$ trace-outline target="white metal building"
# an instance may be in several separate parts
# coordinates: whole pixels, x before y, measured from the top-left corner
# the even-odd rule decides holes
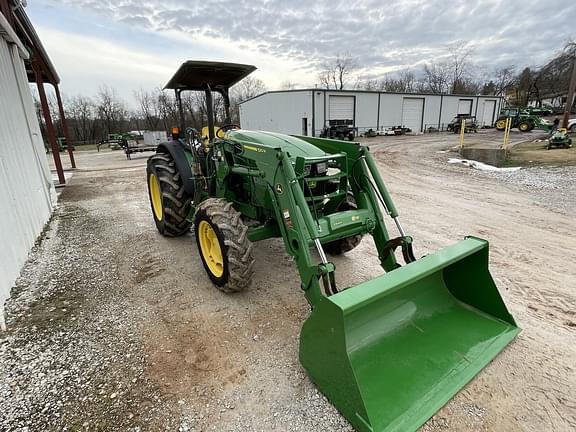
[[[475,115],[480,125],[493,125],[502,103],[502,97],[486,96],[391,93],[385,92],[312,89],[267,92],[240,103],[240,120],[243,128],[258,130],[266,130],[290,134],[298,134],[318,136],[328,120],[352,120],[359,133],[369,129],[380,130],[384,128],[401,125],[411,128],[413,132],[418,133],[434,128],[441,129],[458,114],[468,114]]]
[[[30,251],[52,212],[55,201],[55,191],[29,86],[24,60],[28,59],[29,52],[20,41],[4,14],[0,13],[0,212],[2,216],[0,220],[0,295],[0,326],[4,327],[3,312],[3,305]]]

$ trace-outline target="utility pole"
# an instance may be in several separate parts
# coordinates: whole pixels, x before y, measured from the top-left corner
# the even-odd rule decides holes
[[[572,107],[574,103],[574,95],[576,91],[576,58],[575,58],[568,92],[567,96],[566,105],[561,127],[567,128],[568,122]]]

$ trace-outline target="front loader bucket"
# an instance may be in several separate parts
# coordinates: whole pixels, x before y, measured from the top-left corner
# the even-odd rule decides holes
[[[468,238],[459,243],[374,279],[321,300],[316,306],[302,328],[300,342],[300,360],[317,386],[359,432],[414,432],[497,355],[520,331],[502,300],[488,269],[488,242],[475,238]]]

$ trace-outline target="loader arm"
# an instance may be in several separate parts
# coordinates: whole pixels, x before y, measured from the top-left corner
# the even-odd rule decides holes
[[[399,267],[393,251],[404,242],[391,240],[385,225],[379,201],[392,217],[397,218],[397,211],[376,169],[368,149],[356,143],[341,143],[337,147],[332,140],[317,139],[311,143],[325,152],[325,156],[291,158],[289,153],[280,148],[272,148],[236,138],[234,143],[243,145],[244,151],[258,168],[250,170],[250,175],[262,178],[266,181],[268,197],[274,210],[276,224],[289,254],[294,257],[300,274],[301,286],[312,309],[321,298],[338,292],[335,282],[335,266],[327,259],[321,244],[356,234],[370,234],[374,237],[382,267],[386,271],[391,271]],[[314,210],[314,203],[327,196],[304,195],[309,182],[324,181],[332,177],[340,182],[339,189],[329,195],[333,200],[340,195],[343,199],[349,191],[349,185],[358,208],[350,211],[319,216]],[[339,173],[333,176],[308,177],[304,175],[305,166],[322,162],[338,165]],[[230,173],[249,173],[245,168],[234,167],[229,169]],[[313,258],[310,248],[318,250],[319,260]],[[253,229],[259,232],[266,230],[268,226]],[[411,245],[408,237],[405,244]],[[277,229],[269,229],[272,234]]]

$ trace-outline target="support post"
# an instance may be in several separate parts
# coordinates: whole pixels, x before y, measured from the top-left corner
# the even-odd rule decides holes
[[[205,89],[206,107],[207,111],[207,115],[208,131],[209,141],[211,142],[215,139],[214,130],[214,116],[213,103],[212,90],[208,84],[206,84]]]
[[[46,124],[47,137],[51,147],[60,185],[65,185],[65,179],[55,132],[50,113],[48,105],[40,67],[36,61],[32,61],[32,65],[39,94],[43,116]]]
[[[179,112],[180,128],[180,137],[185,137],[185,127],[186,129],[185,116],[183,106],[181,98],[181,94],[182,90],[180,89],[175,89],[175,95],[178,107]]]
[[[466,120],[464,119],[461,120],[460,135],[460,152],[461,152],[464,146],[464,141],[466,124]]]
[[[73,152],[73,143],[70,136],[64,111],[61,97],[58,85],[54,84],[53,85],[56,94],[59,111],[60,119],[62,127],[66,141],[68,154],[70,159],[71,167],[76,168],[75,160]]]
[[[506,124],[504,132],[503,147],[503,148],[506,152],[508,146],[510,133],[512,121],[512,117],[508,117],[506,120]]]
[[[576,90],[576,58],[574,62],[571,79],[567,96],[566,105],[561,128],[567,128],[569,118],[574,102],[574,97]]]

